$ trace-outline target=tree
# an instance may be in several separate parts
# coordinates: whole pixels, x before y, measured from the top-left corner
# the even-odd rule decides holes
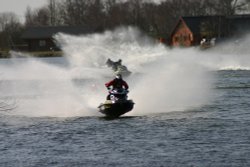
[[[48,0],[48,5],[37,10],[33,11],[31,9],[27,9],[26,16],[26,26],[39,25],[85,25],[94,30],[98,29],[99,30],[112,29],[118,26],[125,26],[132,25],[137,27],[154,37],[168,37],[173,27],[180,16],[196,16],[219,15],[233,15],[239,12],[249,10],[245,7],[250,4],[250,0],[176,0],[162,0],[161,3],[155,3],[151,0],[62,0],[58,1],[54,0]]]
[[[25,18],[25,26],[44,26],[51,25],[50,22],[50,18],[49,11],[47,7],[43,7],[37,10],[32,11],[29,7],[28,7],[26,11]]]
[[[214,0],[210,0],[213,5],[213,8],[215,12],[215,14],[219,15],[223,15],[227,16],[236,14],[244,10],[246,10],[246,8],[247,2],[243,0],[219,0],[221,1]]]
[[[48,6],[50,18],[50,25],[55,25],[56,23],[56,5],[55,0],[48,0],[49,5]]]
[[[4,13],[0,14],[0,49],[4,50],[8,50],[14,46],[14,43],[21,43],[21,39],[20,38],[23,27],[21,23],[19,21],[17,15],[13,14],[15,13],[11,13],[7,12],[9,13]]]
[[[92,27],[94,29],[102,30],[105,22],[105,21],[104,4],[100,1],[102,0],[91,0],[88,4],[88,9],[87,7],[85,18],[85,23],[83,24],[90,26],[88,27]]]
[[[0,13],[0,31],[1,31],[5,30],[6,26],[12,23],[16,23],[19,22],[17,15],[11,12],[6,12],[4,13]]]
[[[89,4],[90,0],[84,0],[86,1],[78,0],[66,0],[61,3],[61,6],[59,14],[60,14],[64,24],[67,25],[84,25],[86,19],[86,15],[88,7],[88,2]]]

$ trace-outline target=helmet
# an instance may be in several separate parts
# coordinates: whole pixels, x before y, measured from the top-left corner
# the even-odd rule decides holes
[[[121,74],[117,74],[115,78],[118,79],[122,79],[122,75]]]

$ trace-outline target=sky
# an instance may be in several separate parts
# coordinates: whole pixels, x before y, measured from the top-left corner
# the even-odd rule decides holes
[[[47,4],[47,0],[0,0],[0,13],[7,12],[11,12],[15,13],[19,17],[20,21],[24,21],[24,18],[26,10],[28,6],[32,8],[30,9],[34,9],[39,8]]]

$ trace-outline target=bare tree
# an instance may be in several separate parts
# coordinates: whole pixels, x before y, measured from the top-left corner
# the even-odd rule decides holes
[[[54,0],[48,0],[48,6],[35,11],[27,9],[26,16],[26,25],[86,25],[93,29],[112,29],[115,27],[123,25],[131,25],[136,26],[155,37],[164,36],[168,36],[171,32],[172,28],[180,16],[194,16],[217,15],[232,15],[242,10],[247,10],[246,8],[247,4],[250,4],[250,0],[176,0],[169,0],[161,1],[161,3],[153,3],[153,1],[147,0],[62,0],[58,1]]]
[[[106,20],[105,21],[104,5],[101,0],[93,0],[89,1],[87,10],[86,11],[85,21],[85,25],[89,25],[87,26],[94,28],[92,29],[97,29],[102,30],[104,28],[103,26]]]
[[[16,15],[13,13],[3,13],[1,14],[0,15],[0,48],[3,50],[7,50],[11,49],[14,45],[14,43],[20,43],[20,35],[23,27],[19,21],[17,15]]]
[[[41,8],[37,10],[32,11],[29,7],[28,7],[26,11],[25,18],[26,18],[25,22],[25,26],[41,26],[50,25],[50,17],[48,8],[44,7]]]
[[[48,6],[50,17],[50,25],[55,25],[56,23],[55,24],[56,20],[56,5],[55,0],[48,0],[49,5]]]
[[[30,7],[28,7],[26,8],[25,19],[25,24],[26,26],[30,26],[34,25],[33,17],[33,13]]]
[[[60,11],[61,17],[64,21],[64,24],[69,25],[83,25],[85,22],[86,17],[85,17],[87,12],[89,0],[81,1],[83,0],[64,0],[66,1],[62,2]]]
[[[5,13],[0,13],[0,31],[2,31],[7,28],[5,27],[10,24],[19,22],[17,15],[11,12],[3,12]]]
[[[104,5],[106,16],[105,23],[105,27],[108,28],[114,28],[115,26],[119,26],[123,24],[122,21],[125,14],[123,11],[126,7],[127,8],[126,4],[116,3],[116,1],[114,0],[107,0]]]
[[[246,10],[247,1],[237,0],[219,0],[221,1],[213,0],[208,0],[211,8],[213,9],[214,13],[214,14],[221,15],[226,15],[224,16],[232,15],[236,14],[241,11]]]

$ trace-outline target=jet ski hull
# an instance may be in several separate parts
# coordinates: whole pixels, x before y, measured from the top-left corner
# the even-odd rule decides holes
[[[100,104],[101,105],[97,108],[99,108],[99,112],[100,112],[106,116],[107,117],[117,118],[118,117],[132,110],[134,105],[134,102],[132,100],[128,100],[118,101],[114,103],[111,102],[113,101],[108,100],[104,103]]]

